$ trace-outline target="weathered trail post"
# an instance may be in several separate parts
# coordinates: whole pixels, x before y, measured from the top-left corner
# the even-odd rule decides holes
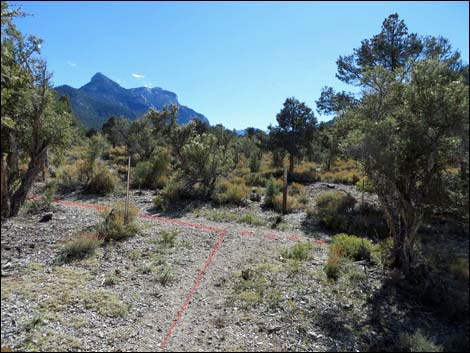
[[[128,162],[128,169],[127,182],[126,193],[125,212],[125,224],[129,223],[128,222],[129,203],[129,196],[130,178],[130,170],[131,162],[131,158],[129,155]]]
[[[287,182],[287,167],[285,164],[284,169],[284,181],[283,192],[282,209],[282,213],[283,215],[286,214],[287,202],[287,187],[288,189]]]

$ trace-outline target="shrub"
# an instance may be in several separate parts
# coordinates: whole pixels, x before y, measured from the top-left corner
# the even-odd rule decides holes
[[[293,211],[295,209],[299,208],[299,206],[296,200],[292,197],[287,195],[286,206],[286,212],[289,213]],[[273,197],[272,202],[273,207],[276,211],[281,212],[282,212],[282,206],[283,196],[282,194],[278,194]]]
[[[289,180],[294,182],[301,183],[313,183],[319,180],[319,178],[316,172],[316,167],[313,163],[307,162],[303,162],[303,163],[294,168],[294,169],[293,173],[289,173]]]
[[[238,223],[242,223],[257,226],[261,226],[266,224],[266,220],[261,217],[254,215],[250,213],[247,213],[240,215],[237,220]]]
[[[278,187],[275,182],[275,179],[271,177],[267,182],[266,184],[265,193],[265,197],[264,201],[265,205],[269,207],[273,205],[273,197],[280,193],[280,189]]]
[[[37,200],[32,200],[28,201],[27,212],[31,214],[36,214],[53,210],[53,203],[57,189],[57,184],[54,182],[48,182],[44,187],[41,193],[41,197]]]
[[[168,180],[167,175],[169,169],[170,157],[169,153],[165,150],[161,149],[154,153],[149,160],[138,162],[136,166],[131,171],[132,174],[131,181],[133,187],[143,187],[152,189],[163,188]]]
[[[169,180],[165,186],[162,191],[161,196],[166,206],[168,206],[172,203],[178,200],[183,196],[184,196],[184,188],[182,182],[176,177],[174,177],[169,179]]]
[[[70,262],[74,260],[80,260],[85,258],[93,254],[96,249],[102,244],[102,241],[96,233],[84,231],[85,232],[81,232],[77,238],[66,243],[60,251],[59,255],[56,257],[55,262],[59,264],[62,264]]]
[[[102,163],[97,163],[95,167],[92,175],[86,186],[86,192],[94,194],[106,195],[114,191],[118,180],[116,176]]]
[[[175,241],[178,234],[178,233],[176,230],[172,231],[167,231],[165,230],[160,233],[161,234],[160,238],[159,243],[164,245],[167,246],[171,247],[175,245]]]
[[[330,246],[330,252],[333,252],[339,254],[343,257],[356,261],[365,260],[374,260],[377,258],[379,251],[379,247],[373,244],[370,240],[347,234],[343,233],[334,236],[332,242]]]
[[[414,352],[442,352],[443,348],[435,343],[420,332],[420,330],[418,330],[413,334],[405,333],[404,335],[403,333],[399,335],[399,339],[397,343],[397,351]]]
[[[364,192],[373,193],[374,191],[374,187],[372,181],[367,178],[365,176],[361,178],[355,183],[356,190],[360,192]]]
[[[460,281],[460,282],[468,284],[469,280],[469,259],[467,258],[459,258],[452,260],[449,264],[449,271],[453,276],[456,280]]]
[[[288,259],[292,259],[300,261],[308,260],[310,251],[312,248],[312,244],[309,242],[298,242],[291,246],[282,250],[281,253],[282,257]]]
[[[356,201],[352,196],[336,191],[332,191],[330,192],[325,192],[318,197],[316,201],[316,206],[315,211],[309,210],[308,215],[318,218],[327,228],[336,229],[347,230],[348,218],[353,212]]]
[[[295,195],[304,194],[305,192],[305,186],[296,182],[293,182],[290,186],[289,190],[291,195]]]
[[[164,286],[165,286],[174,280],[175,277],[171,267],[167,266],[163,266],[160,270],[157,276],[157,278],[158,282]]]
[[[244,178],[246,182],[247,185],[254,186],[265,186],[267,181],[266,177],[261,173],[248,173]]]
[[[305,206],[306,205],[308,204],[309,200],[308,196],[304,194],[303,195],[299,195],[297,198],[297,200],[300,204]]]
[[[88,165],[85,160],[81,159],[77,159],[72,164],[68,165],[61,166],[57,171],[56,175],[61,187],[68,188],[74,188],[78,185],[85,183],[87,178],[88,172]]]
[[[246,186],[244,182],[236,182],[239,180],[232,181],[224,180],[216,184],[217,185],[212,197],[214,201],[222,204],[229,203],[240,205],[244,204],[249,197],[250,191],[250,187]]]
[[[153,200],[154,207],[158,210],[161,211],[166,211],[168,207],[168,203],[165,199],[165,198],[160,195],[157,195]]]
[[[125,203],[118,203],[108,212],[104,212],[103,215],[105,219],[97,228],[98,233],[102,239],[106,241],[115,240],[121,240],[135,235],[139,229],[135,222],[138,210],[135,206],[129,205],[128,218],[126,223],[125,216]]]
[[[328,278],[331,279],[336,280],[339,278],[340,272],[340,268],[343,257],[342,256],[339,252],[337,248],[333,249],[330,248],[328,257],[327,262],[325,266],[325,272]]]

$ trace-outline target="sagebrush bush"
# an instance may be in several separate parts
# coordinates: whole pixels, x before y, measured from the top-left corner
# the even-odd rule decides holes
[[[135,206],[129,205],[127,222],[126,223],[125,210],[125,204],[121,202],[114,205],[110,211],[101,213],[105,220],[97,226],[97,231],[101,238],[106,241],[114,240],[121,240],[135,235],[138,233],[139,229],[135,221],[138,213],[138,209]]]
[[[326,265],[325,266],[325,272],[328,278],[331,279],[336,280],[339,278],[341,270],[341,265],[343,258],[337,248],[333,249],[330,248]]]
[[[138,162],[136,166],[131,169],[131,183],[133,187],[141,187],[153,189],[164,187],[168,180],[168,175],[170,164],[170,155],[167,150],[161,149],[154,152],[149,160],[142,161]]]
[[[320,179],[316,171],[316,168],[313,163],[304,162],[293,169],[295,170],[291,173],[289,173],[289,181],[301,183],[313,183],[319,181]]]
[[[432,340],[425,336],[418,330],[412,334],[406,333],[402,333],[399,335],[398,342],[396,342],[397,347],[397,351],[412,352],[442,352],[443,348],[439,345],[435,344]]]
[[[371,242],[370,240],[362,238],[352,235],[342,233],[334,236],[330,245],[330,249],[336,251],[344,257],[355,261],[366,260],[370,261],[375,259],[379,252],[379,247]]]
[[[297,203],[296,199],[288,195],[287,194],[286,207],[286,212],[289,213],[299,208],[299,204]],[[272,202],[272,208],[278,212],[282,212],[282,208],[283,196],[282,194],[278,194],[273,197]]]
[[[55,260],[56,263],[61,264],[70,262],[74,260],[78,260],[83,259],[93,254],[97,248],[101,245],[103,241],[102,241],[97,233],[88,231],[84,231],[79,234],[77,238],[70,241],[66,243],[60,251],[59,254]]]
[[[265,186],[267,181],[266,177],[262,174],[264,173],[250,173],[246,175],[245,174],[244,179],[247,185],[254,186]]]
[[[305,186],[299,183],[295,182],[293,182],[289,187],[288,189],[290,194],[293,195],[300,195],[305,193]]]
[[[70,164],[64,165],[60,167],[57,171],[56,175],[61,187],[70,188],[74,188],[79,185],[85,183],[88,175],[87,168],[87,164],[85,160],[81,159],[77,159]]]
[[[373,244],[370,240],[343,233],[334,236],[330,245],[327,263],[325,266],[325,272],[328,278],[336,280],[339,278],[341,271],[341,267],[344,258],[345,259],[356,261],[364,260],[379,263],[381,251],[379,245]]]
[[[249,197],[250,192],[250,188],[242,181],[238,180],[233,180],[231,181],[227,180],[223,180],[218,182],[212,196],[212,199],[217,202],[223,204],[231,203],[232,204],[240,205],[244,204]]]
[[[282,250],[281,253],[282,257],[288,259],[292,259],[296,260],[301,261],[307,260],[309,258],[309,254],[312,248],[312,244],[309,242],[298,242],[291,246]]]
[[[94,170],[91,177],[86,186],[86,192],[94,194],[106,195],[114,191],[118,182],[118,178],[101,162],[95,164]]]
[[[353,212],[356,201],[352,196],[338,191],[331,191],[321,194],[316,201],[316,206],[313,210],[309,210],[307,214],[316,218],[328,228],[342,230],[348,230],[348,219]]]

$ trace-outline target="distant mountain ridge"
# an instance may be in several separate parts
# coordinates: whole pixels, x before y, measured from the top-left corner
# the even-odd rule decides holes
[[[164,106],[172,103],[179,106],[177,122],[180,124],[184,124],[195,118],[197,118],[205,122],[210,123],[204,115],[197,112],[190,108],[180,104],[176,94],[158,87],[154,88],[141,87],[128,89],[122,87],[117,83],[101,73],[96,73],[87,84],[77,89],[67,85],[62,85],[54,88],[61,96],[65,95],[69,97],[71,102],[73,112],[83,123],[87,128],[100,128],[107,119],[112,116],[116,116],[125,117],[131,120],[135,120],[144,114],[151,108],[161,110]]]

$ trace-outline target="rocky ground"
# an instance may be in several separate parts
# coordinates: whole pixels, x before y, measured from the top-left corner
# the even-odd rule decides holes
[[[191,202],[159,216],[179,221],[213,227],[224,231],[205,230],[186,224],[176,224],[165,219],[139,218],[140,234],[127,240],[103,246],[92,257],[66,265],[55,265],[54,260],[64,243],[82,230],[96,225],[102,219],[95,209],[56,204],[51,222],[39,223],[40,215],[24,214],[1,224],[1,302],[1,343],[16,350],[145,351],[232,351],[358,351],[375,344],[387,333],[408,326],[411,309],[397,307],[393,300],[376,300],[381,294],[384,274],[380,269],[364,267],[361,263],[351,263],[348,272],[337,282],[328,281],[324,271],[331,234],[322,230],[315,222],[306,222],[306,212],[297,212],[287,216],[273,229],[277,216],[274,212],[262,210],[256,202],[251,202],[245,207],[226,209],[222,211],[237,214],[253,213],[266,222],[259,225],[212,221],[212,205]],[[77,192],[59,196],[61,199],[88,204],[110,205],[123,198],[122,194],[106,197],[86,196]],[[304,261],[296,261],[282,257],[283,250],[299,242],[310,243],[309,258]],[[143,212],[151,214],[153,193],[132,191],[130,200]],[[329,189],[326,184],[319,183],[306,187],[311,205],[318,194]],[[163,231],[177,231],[175,244],[163,244],[160,237]],[[334,187],[355,194],[354,188],[343,184]],[[171,274],[168,284],[161,281],[165,270]],[[392,315],[396,323],[383,322]],[[374,202],[373,196],[368,195],[368,201]]]

